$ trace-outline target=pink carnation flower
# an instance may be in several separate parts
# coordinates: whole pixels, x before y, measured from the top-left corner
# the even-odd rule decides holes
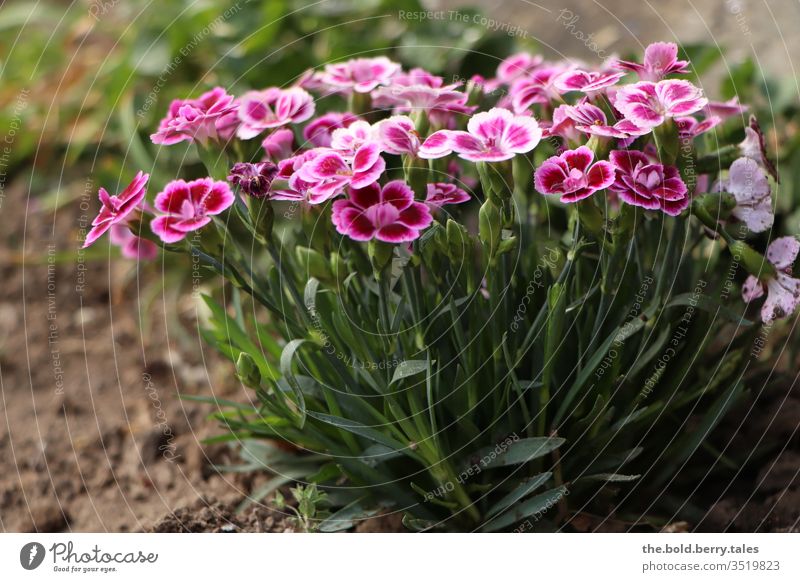
[[[465,203],[470,200],[470,196],[462,189],[450,183],[431,183],[427,185],[427,193],[425,203],[432,207],[438,208],[444,205]]]
[[[701,121],[690,115],[685,117],[676,117],[675,120],[681,138],[688,139],[692,139],[709,131],[721,123],[721,118],[717,117],[707,117]]]
[[[331,143],[331,136],[334,130],[347,127],[359,119],[357,116],[351,113],[330,112],[325,114],[310,122],[303,130],[303,136],[306,141],[316,147],[330,147]]]
[[[336,129],[332,132],[330,147],[349,159],[353,158],[357,153],[359,149],[368,144],[375,142],[374,130],[368,122],[361,120],[357,120],[345,127]]]
[[[122,224],[115,224],[110,227],[109,237],[112,244],[119,247],[123,256],[127,258],[146,261],[153,260],[157,257],[158,251],[157,245],[151,241],[134,235],[126,225]]]
[[[553,82],[555,88],[564,93],[572,91],[580,91],[589,94],[594,94],[616,84],[624,75],[624,73],[612,72],[604,72],[586,71],[578,69],[573,69],[565,72],[558,76]]]
[[[508,109],[494,108],[488,111],[475,114],[467,124],[468,131],[454,131],[442,130],[431,135],[423,144],[423,157],[432,157],[431,151],[438,153],[449,150],[458,153],[461,158],[471,161],[497,162],[513,158],[517,154],[527,153],[537,146],[543,134],[534,117],[516,116]]]
[[[86,237],[82,248],[87,248],[114,225],[127,222],[129,215],[143,203],[146,193],[146,184],[150,175],[139,171],[133,180],[120,194],[112,196],[103,188],[99,189],[98,196],[102,204],[102,208],[92,223],[92,227]]]
[[[369,143],[359,148],[351,160],[347,159],[340,153],[334,150],[323,151],[302,166],[298,172],[298,178],[309,185],[307,189],[309,203],[318,204],[326,201],[338,195],[348,186],[355,189],[364,188],[372,184],[378,180],[385,169],[385,162],[380,155],[380,147],[374,143]]]
[[[719,102],[709,101],[704,109],[707,115],[710,116],[718,117],[724,120],[734,116],[741,115],[748,110],[748,105],[741,105],[737,96],[734,97],[724,102]]]
[[[687,116],[700,110],[707,104],[707,99],[703,97],[700,89],[689,82],[684,80],[664,80],[657,83],[647,82],[641,82],[631,85],[623,86],[617,91],[614,102],[614,107],[625,117],[641,127],[654,127],[663,123],[667,118]]]
[[[610,186],[610,190],[618,194],[619,198],[630,204],[653,210],[657,209],[672,216],[680,214],[689,204],[688,189],[680,176],[677,168],[652,162],[644,153],[634,150],[618,150],[610,152],[610,159],[616,171],[616,179]]]
[[[721,180],[715,189],[724,191],[733,195],[736,201],[736,205],[732,212],[735,217],[745,223],[751,232],[762,232],[772,227],[774,220],[771,197],[771,190],[766,176],[756,161],[750,158],[744,157],[734,161],[729,170],[727,179]]]
[[[501,62],[497,69],[496,80],[501,83],[510,84],[517,79],[529,75],[543,63],[543,58],[538,55],[532,55],[526,52],[520,52],[508,57]]]
[[[187,183],[183,180],[171,181],[155,199],[155,208],[163,213],[152,220],[150,229],[166,243],[175,243],[185,238],[188,233],[200,229],[212,221],[211,216],[219,214],[231,206],[234,201],[234,196],[226,181],[215,181],[210,178],[201,178]]]
[[[170,105],[167,116],[161,121],[157,132],[151,135],[151,141],[156,144],[171,145],[184,141],[190,141],[195,140],[201,143],[205,143],[209,139],[230,137],[225,135],[220,136],[220,132],[231,133],[225,130],[230,126],[232,114],[237,110],[237,102],[220,86],[205,93],[196,99],[174,100]]]
[[[578,201],[588,197],[597,191],[608,187],[614,182],[614,168],[609,162],[599,161],[593,164],[594,154],[587,146],[581,146],[574,150],[567,150],[560,155],[551,157],[544,162],[534,173],[535,189],[544,194],[560,194],[562,202],[569,203]]]
[[[583,103],[575,106],[563,105],[558,108],[569,119],[574,123],[574,128],[578,131],[592,135],[623,139],[633,136],[639,136],[649,133],[652,129],[639,127],[629,120],[624,119],[612,125],[608,125],[606,116],[602,109],[589,103]],[[554,113],[554,127],[556,127],[556,117]]]
[[[292,130],[284,128],[273,131],[261,143],[267,157],[272,161],[276,163],[281,160],[285,159],[292,156],[294,152],[294,134]]]
[[[320,78],[324,83],[333,87],[358,93],[368,93],[379,86],[388,84],[394,75],[400,71],[400,65],[383,56],[373,58],[359,58],[340,63],[330,64],[326,66]]]
[[[761,313],[761,318],[764,323],[769,323],[778,318],[786,317],[792,314],[800,303],[800,279],[791,277],[792,272],[791,268],[800,250],[800,243],[792,235],[775,239],[768,247],[766,258],[776,269],[776,275],[763,281],[751,275],[746,280],[742,287],[742,298],[748,303],[768,293],[767,299],[762,306]]]
[[[442,127],[447,127],[456,115],[467,115],[474,111],[476,107],[467,105],[468,96],[462,92],[455,90],[456,84],[436,87],[421,84],[407,86],[395,85],[393,81],[391,86],[380,88],[373,92],[373,105],[377,107],[394,107],[394,113],[402,114],[417,111],[425,111],[433,126]]]
[[[626,61],[619,61],[615,62],[615,68],[636,72],[641,81],[658,82],[668,74],[684,74],[689,72],[687,68],[689,62],[677,59],[678,48],[675,43],[659,42],[650,45],[645,49],[644,64]]]
[[[384,152],[395,155],[407,155],[416,156],[419,151],[421,145],[421,141],[419,135],[416,131],[413,120],[406,116],[395,116],[378,122],[375,127],[375,133],[378,143]]]
[[[372,184],[364,188],[351,189],[349,197],[335,201],[333,205],[332,220],[338,232],[358,241],[367,241],[374,238],[384,242],[393,243],[409,242],[418,238],[421,231],[430,225],[433,219],[427,206],[423,203],[414,201],[414,194],[411,188],[400,179],[388,183],[381,189],[378,184]]]
[[[565,69],[560,66],[548,66],[539,69],[519,79],[512,84],[509,93],[512,109],[518,114],[527,111],[533,104],[548,104],[560,95],[559,91],[554,85],[554,81]]]
[[[258,135],[267,129],[278,127],[291,123],[299,123],[308,119],[313,115],[315,108],[313,97],[302,88],[294,87],[285,90],[273,87],[260,91],[250,91],[241,97],[238,113],[241,124],[237,131],[237,136],[242,139],[250,139]]]

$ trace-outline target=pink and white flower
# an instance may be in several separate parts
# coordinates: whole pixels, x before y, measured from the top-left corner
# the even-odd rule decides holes
[[[775,239],[768,247],[766,258],[776,269],[775,276],[762,281],[751,274],[746,280],[742,287],[742,298],[748,303],[767,294],[767,298],[761,309],[761,318],[764,323],[769,323],[776,319],[786,317],[792,314],[800,303],[800,279],[792,278],[792,266],[800,250],[800,243],[792,235]]]
[[[620,199],[630,204],[647,209],[658,210],[675,217],[688,207],[689,203],[688,189],[680,176],[677,168],[652,162],[644,153],[634,150],[615,150],[610,153],[610,158],[615,170],[615,181],[608,187],[611,191],[617,193]]]
[[[639,126],[652,128],[661,124],[668,118],[688,116],[702,109],[708,102],[700,89],[689,82],[684,80],[662,80],[657,83],[647,82],[641,82],[621,87],[616,93],[614,107],[625,117]]]
[[[617,83],[624,75],[624,73],[614,72],[590,71],[586,71],[579,69],[571,69],[559,75],[553,82],[554,87],[563,93],[574,91],[580,91],[591,95],[603,90]]]
[[[740,104],[737,96],[734,97],[724,102],[719,102],[709,101],[705,108],[704,108],[706,115],[720,118],[724,120],[734,116],[741,115],[748,110],[748,106]]]
[[[357,189],[366,187],[377,181],[385,169],[385,162],[380,155],[380,147],[375,143],[369,143],[359,148],[351,160],[345,158],[340,152],[333,150],[322,151],[312,159],[304,164],[298,172],[298,178],[311,185],[307,188],[308,203],[318,204],[326,201],[342,193],[347,186]]]
[[[650,45],[645,49],[644,64],[627,61],[617,61],[614,68],[636,72],[641,81],[657,82],[670,74],[683,74],[688,73],[688,62],[677,58],[678,48],[675,43],[659,42]]]
[[[590,196],[598,191],[609,187],[614,181],[614,168],[609,162],[603,161],[592,163],[594,159],[594,154],[591,149],[585,146],[581,146],[574,150],[568,150],[557,156],[550,157],[534,172],[535,189],[544,194],[559,194],[561,201],[567,203],[576,202]]]
[[[294,134],[292,130],[285,128],[272,131],[261,143],[267,157],[272,161],[276,163],[281,160],[291,157],[294,153]]]
[[[228,133],[224,130],[230,126],[232,114],[237,110],[237,101],[221,87],[217,87],[195,99],[175,100],[170,104],[167,116],[160,121],[158,131],[151,135],[151,141],[156,144],[165,145],[171,145],[184,141],[197,141],[204,144],[210,139],[217,139],[221,137],[219,132]]]
[[[521,52],[510,56],[503,60],[497,68],[496,81],[510,85],[513,82],[519,78],[529,75],[543,63],[543,58],[539,55],[532,55],[526,52]]]
[[[351,158],[355,156],[360,148],[368,144],[375,142],[374,131],[372,127],[368,122],[361,120],[357,120],[345,127],[336,129],[332,132],[330,147],[338,152],[347,158]]]
[[[546,66],[538,69],[514,82],[511,86],[509,93],[512,109],[518,114],[525,112],[534,104],[548,104],[553,100],[559,97],[560,92],[554,85],[555,79],[564,72],[564,68],[560,66]]]
[[[606,116],[602,109],[590,103],[583,103],[573,106],[565,105],[559,106],[565,116],[573,122],[576,130],[587,134],[622,139],[634,136],[638,137],[650,132],[650,128],[641,128],[628,119],[624,119],[612,125],[608,125]],[[554,126],[556,117],[554,113]]]
[[[146,261],[154,260],[157,256],[158,252],[158,246],[151,241],[137,236],[131,232],[127,225],[118,223],[111,226],[109,233],[110,242],[114,245],[119,247],[123,256],[127,258]]]
[[[397,155],[405,155],[416,156],[419,151],[421,144],[421,139],[415,128],[414,122],[408,116],[395,116],[378,122],[375,127],[375,136],[382,150],[390,154]]]
[[[419,237],[421,231],[429,226],[433,219],[427,206],[423,203],[414,201],[414,192],[406,183],[400,180],[388,182],[382,189],[377,183],[363,188],[351,188],[348,198],[338,200],[333,203],[332,221],[338,232],[358,241],[368,241],[374,239],[390,243],[401,243],[413,241]]]
[[[92,227],[86,237],[82,248],[86,248],[92,244],[114,225],[126,223],[133,211],[141,207],[146,195],[146,184],[150,175],[139,171],[131,182],[120,194],[111,196],[103,187],[99,189],[98,196],[102,204],[101,210],[92,222]]]
[[[282,89],[273,87],[260,91],[250,91],[241,97],[238,112],[241,123],[237,131],[238,137],[242,139],[250,139],[258,135],[267,129],[278,127],[292,123],[299,123],[308,119],[314,114],[315,108],[313,97],[304,89],[297,87]]]
[[[533,117],[515,116],[509,109],[493,108],[488,111],[475,114],[468,122],[466,131],[450,131],[433,133],[423,144],[424,158],[433,150],[439,153],[448,149],[455,152],[462,158],[470,161],[497,162],[511,159],[517,154],[526,153],[534,149],[541,139],[542,131]]]
[[[303,130],[303,136],[306,141],[316,147],[330,147],[331,143],[331,137],[334,130],[347,127],[359,119],[357,116],[348,112],[343,113],[339,112],[329,112],[310,122]]]
[[[189,232],[197,230],[207,225],[212,220],[211,216],[220,214],[234,203],[234,195],[225,181],[215,181],[210,178],[201,178],[190,182],[175,180],[166,185],[165,189],[156,196],[155,203],[156,210],[163,213],[152,220],[150,229],[166,243],[175,243],[185,238]]]
[[[377,57],[373,58],[359,58],[340,63],[330,64],[326,66],[321,76],[323,82],[335,88],[360,93],[368,93],[381,85],[389,84],[393,76],[397,74],[401,68],[399,64],[391,61],[385,57]]]
[[[470,200],[470,195],[454,184],[448,183],[429,183],[427,186],[427,193],[425,203],[434,208],[438,208],[444,205],[457,204],[461,204]]]
[[[438,127],[448,127],[456,115],[469,115],[477,108],[467,105],[468,96],[464,93],[456,90],[457,84],[435,87],[424,85],[399,86],[393,83],[387,87],[382,87],[373,92],[373,106],[378,107],[394,107],[394,113],[402,114],[417,111],[424,111],[432,124]]]
[[[733,195],[736,201],[736,205],[732,212],[735,217],[745,223],[751,232],[762,232],[772,227],[774,219],[771,197],[771,190],[766,176],[756,161],[750,158],[743,157],[734,161],[729,170],[728,177],[720,182],[715,186],[715,190],[725,191]]]
[[[707,117],[701,121],[692,116],[687,116],[683,117],[676,117],[675,122],[678,128],[679,136],[684,139],[692,139],[709,131],[721,123],[722,119],[718,117]]]

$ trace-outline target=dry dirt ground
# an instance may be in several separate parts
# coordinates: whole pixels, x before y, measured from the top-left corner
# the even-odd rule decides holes
[[[147,295],[160,274],[158,265],[138,269],[130,263],[86,254],[82,263],[73,263],[79,243],[78,223],[96,210],[95,187],[91,189],[91,209],[73,203],[55,212],[39,209],[22,180],[7,184],[0,212],[0,278],[0,531],[284,531],[290,527],[279,512],[259,506],[239,515],[232,509],[267,477],[261,474],[220,474],[213,465],[235,462],[234,453],[224,445],[205,447],[199,441],[218,432],[207,406],[179,400],[177,394],[211,394],[235,400],[249,397],[232,378],[231,366],[201,346],[194,328],[194,305],[186,294]],[[590,60],[594,58],[586,44],[554,21],[563,7],[579,17],[572,30],[593,34],[601,50],[614,51],[660,39],[735,41],[730,57],[755,51],[764,67],[783,74],[796,63],[800,36],[785,29],[799,24],[800,4],[791,1],[681,2],[652,3],[541,2],[484,2],[484,10],[496,20],[518,24],[556,51]],[[686,526],[705,530],[782,531],[796,527],[800,518],[799,441],[800,395],[792,384],[778,384],[756,404],[766,414],[735,435],[744,445],[759,438],[775,439],[781,446],[762,467],[744,473],[730,489],[721,483],[708,501],[711,511],[703,522]],[[438,5],[451,9],[458,4],[448,0]]]

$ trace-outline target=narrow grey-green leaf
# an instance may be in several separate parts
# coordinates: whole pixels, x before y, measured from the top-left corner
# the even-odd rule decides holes
[[[545,472],[525,480],[522,482],[513,490],[488,510],[487,517],[491,517],[504,511],[535,490],[545,483],[552,476],[552,472]]]
[[[483,469],[487,468],[521,464],[546,455],[564,444],[565,439],[558,437],[532,437],[517,440],[506,446],[502,443],[492,447],[486,447],[478,451],[471,459],[478,459],[470,464],[479,464]]]
[[[428,364],[426,360],[405,360],[397,366],[391,381],[392,384],[397,382],[403,379],[423,372],[427,370]]]
[[[491,532],[503,529],[517,522],[548,510],[558,503],[568,492],[566,486],[562,486],[547,491],[513,507],[487,523],[482,529],[484,532]]]

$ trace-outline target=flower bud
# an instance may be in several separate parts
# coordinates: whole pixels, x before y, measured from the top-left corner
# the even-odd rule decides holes
[[[251,355],[245,352],[241,352],[236,362],[236,370],[238,378],[247,386],[251,388],[259,388],[261,383],[261,373],[255,361]]]
[[[730,244],[730,251],[735,261],[741,262],[749,273],[760,279],[776,276],[775,267],[766,260],[764,256],[756,251],[743,241],[736,241]]]
[[[479,235],[480,239],[488,249],[490,257],[494,257],[500,242],[502,234],[502,216],[500,208],[490,199],[487,199],[481,207],[479,211]]]

